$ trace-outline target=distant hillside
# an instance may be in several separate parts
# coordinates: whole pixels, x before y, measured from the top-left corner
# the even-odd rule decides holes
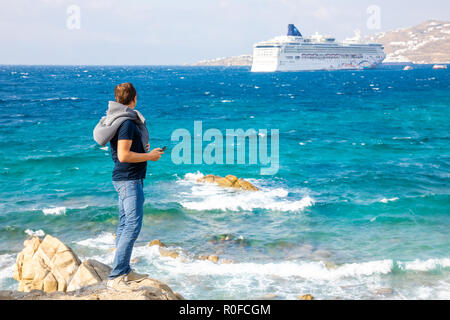
[[[380,43],[384,45],[387,56],[385,62],[411,62],[419,64],[430,63],[450,63],[450,22],[431,20],[410,28],[405,28],[378,34],[364,39],[369,42]]]
[[[387,56],[385,62],[411,62],[419,64],[450,63],[450,21],[443,21],[431,20],[413,27],[400,29],[381,33],[368,37],[363,38],[365,42],[369,42],[380,43],[384,45]],[[252,62],[252,55],[242,55],[238,56],[221,58],[200,61],[194,64],[194,66],[251,66]]]
[[[239,55],[241,56],[228,57],[212,59],[213,60],[206,60],[200,61],[192,65],[197,66],[251,66],[252,62],[252,55]]]

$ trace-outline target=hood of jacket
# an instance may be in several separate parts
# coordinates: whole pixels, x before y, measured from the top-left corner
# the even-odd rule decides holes
[[[102,146],[105,146],[114,136],[122,123],[127,120],[133,120],[139,128],[142,138],[142,143],[145,151],[145,146],[148,144],[149,136],[146,125],[146,121],[144,117],[138,110],[132,109],[127,106],[114,101],[109,101],[108,108],[104,117],[102,117],[94,129],[93,136],[95,141]]]

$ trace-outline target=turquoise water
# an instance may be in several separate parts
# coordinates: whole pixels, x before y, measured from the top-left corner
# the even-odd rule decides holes
[[[130,80],[138,90],[138,108],[148,119],[152,147],[168,146],[168,150],[159,163],[150,163],[145,188],[144,225],[133,255],[135,268],[167,283],[186,297],[191,299],[258,298],[275,293],[279,299],[290,299],[309,292],[319,299],[450,299],[450,294],[450,110],[450,70],[432,70],[429,65],[410,71],[387,67],[364,71],[253,74],[246,68],[158,67],[54,67],[0,66],[0,137],[0,289],[16,288],[17,284],[12,278],[12,266],[29,233],[47,233],[58,237],[72,247],[83,259],[94,258],[106,263],[112,263],[113,234],[117,223],[117,198],[111,182],[112,162],[109,149],[98,146],[92,139],[92,130],[112,99],[114,84]],[[259,165],[174,165],[169,153],[176,143],[169,140],[174,129],[185,128],[193,132],[194,121],[203,121],[203,129],[280,129],[280,168],[275,176],[261,176]],[[241,192],[196,183],[196,178],[209,173],[220,175],[232,174],[248,179],[262,190],[255,193]],[[156,248],[145,245],[156,237],[181,253],[179,259],[161,257]],[[218,254],[221,260],[233,260],[231,264],[196,260],[195,255]],[[379,288],[393,288],[392,294],[377,294]]]

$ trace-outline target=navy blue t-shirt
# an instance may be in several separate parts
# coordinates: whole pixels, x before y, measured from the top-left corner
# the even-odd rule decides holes
[[[125,120],[117,131],[114,137],[110,140],[112,158],[115,164],[111,180],[116,181],[137,180],[146,177],[147,162],[133,163],[120,162],[117,155],[117,146],[118,140],[132,140],[132,144],[130,150],[137,153],[146,153],[141,141],[141,134],[136,124],[131,120]]]

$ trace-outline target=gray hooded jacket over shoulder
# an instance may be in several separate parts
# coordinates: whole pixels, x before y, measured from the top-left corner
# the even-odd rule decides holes
[[[106,116],[102,117],[96,126],[93,131],[93,136],[95,141],[102,146],[105,146],[114,136],[122,123],[127,120],[133,120],[136,124],[141,134],[144,151],[149,139],[149,134],[146,125],[146,121],[142,114],[138,111],[130,108],[129,107],[114,101],[109,101],[108,110],[107,108]]]

